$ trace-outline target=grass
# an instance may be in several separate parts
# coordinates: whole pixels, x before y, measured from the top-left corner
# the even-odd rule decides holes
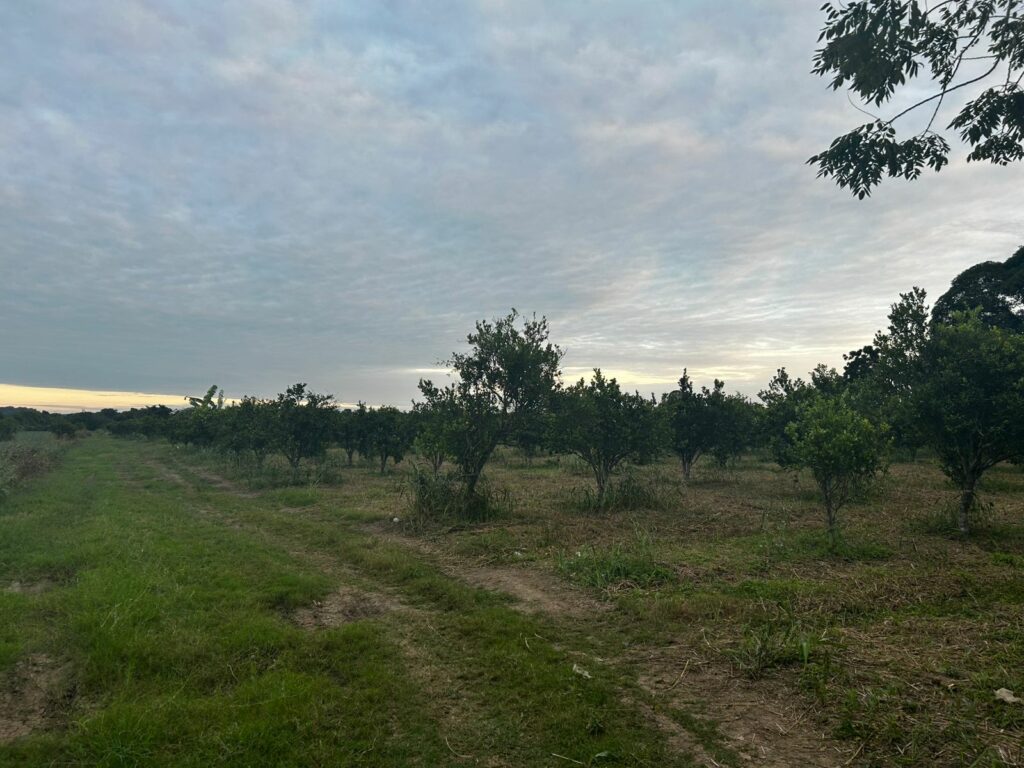
[[[602,512],[630,512],[644,510],[657,510],[670,508],[675,500],[674,488],[661,477],[643,477],[634,472],[627,472],[620,478],[609,484],[603,497],[599,497],[595,489],[588,486],[573,488],[570,495],[570,506],[581,512],[597,513]]]
[[[565,489],[579,484],[576,473],[529,473],[514,466],[495,468],[494,477],[530,499],[509,527],[528,564],[551,562],[566,581],[588,586],[612,604],[621,641],[650,651],[685,647],[688,657],[748,681],[753,692],[762,681],[816,713],[817,727],[847,744],[856,765],[1011,765],[1024,762],[1024,711],[994,701],[994,689],[1024,690],[1024,595],[1019,571],[1024,560],[1024,473],[1019,466],[999,466],[985,488],[986,511],[975,533],[966,541],[941,524],[957,494],[927,459],[894,466],[885,481],[843,511],[843,545],[837,553],[829,552],[811,478],[777,471],[770,464],[748,456],[733,470],[699,471],[672,506],[646,510],[639,516],[651,533],[649,547],[637,558],[633,515],[611,513],[594,518],[564,506]],[[454,556],[465,558],[469,531],[431,540]],[[472,558],[487,561],[486,544],[493,539],[495,557],[509,548],[506,543],[487,536],[473,545]],[[668,465],[636,469],[655,478],[675,469]],[[653,567],[668,568],[673,578],[646,580]],[[954,681],[947,679],[947,670],[963,670]],[[611,585],[629,583],[626,592]]]
[[[416,468],[409,474],[407,485],[402,490],[408,500],[405,517],[406,528],[417,531],[448,525],[457,525],[469,522],[482,522],[512,515],[515,508],[515,499],[506,488],[496,488],[485,482],[478,485],[472,493],[468,493],[464,484],[454,472],[436,473],[424,468]]]
[[[127,444],[94,437],[74,449],[47,479],[13,498],[0,516],[0,583],[46,581],[53,585],[40,593],[0,593],[1,673],[14,674],[21,659],[40,656],[61,669],[59,688],[48,695],[64,702],[59,714],[48,704],[31,736],[0,745],[0,764],[141,765],[470,765],[495,754],[506,764],[550,764],[552,753],[605,765],[690,765],[686,755],[669,755],[663,736],[620,696],[628,681],[617,671],[595,669],[589,678],[576,673],[564,647],[544,639],[554,628],[511,608],[506,597],[453,580],[427,559],[363,533],[318,496],[298,513],[279,490],[254,499],[203,483],[175,485]],[[296,609],[327,598],[341,583],[388,594],[397,608],[384,614],[310,632],[290,618]],[[162,447],[146,447],[153,462],[165,460]]]
[[[779,764],[804,764],[810,748],[828,749],[838,765],[1001,766],[1024,762],[1024,709],[995,701],[995,688],[1024,692],[1024,471],[998,466],[984,491],[988,508],[976,535],[965,541],[936,523],[954,493],[929,461],[895,464],[883,484],[844,509],[842,551],[829,553],[812,481],[750,456],[731,469],[703,469],[684,486],[673,463],[632,468],[637,487],[672,488],[658,503],[588,514],[564,501],[586,476],[572,460],[499,455],[486,480],[509,493],[496,520],[442,519],[408,526],[407,466],[380,477],[369,465],[346,468],[312,486],[278,488],[203,456],[157,444],[96,437],[76,442],[48,475],[27,480],[0,507],[0,681],[18,676],[27,659],[47,659],[55,674],[32,733],[0,745],[0,764],[52,765],[640,765],[746,764],[763,749]],[[380,609],[332,626],[302,627],[295,617],[340,592],[371,595]]]
[[[557,562],[557,570],[568,579],[587,586],[606,590],[614,588],[647,588],[670,583],[675,579],[672,570],[656,560],[650,533],[639,524],[635,522],[633,539],[624,544],[618,543],[606,548],[584,547],[571,554],[560,552]]]

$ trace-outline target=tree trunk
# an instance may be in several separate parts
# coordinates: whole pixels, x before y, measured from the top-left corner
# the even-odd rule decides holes
[[[386,469],[387,455],[386,453],[382,453],[380,459],[380,474],[383,475]]]
[[[471,498],[475,493],[475,488],[479,480],[480,472],[472,472],[467,475],[465,479],[466,498]]]
[[[347,459],[347,464],[349,467],[353,466],[353,459],[354,449],[346,449]]]
[[[597,485],[597,504],[598,508],[603,508],[606,494],[607,478],[599,471],[594,472]]]
[[[831,498],[826,498],[826,524],[829,542],[829,548],[833,551],[837,548],[839,541],[839,534],[837,516],[835,506]]]
[[[957,525],[960,533],[965,536],[969,534],[969,520],[970,512],[975,500],[975,491],[976,479],[971,478],[961,490],[961,496],[957,514]]]
[[[684,481],[689,482],[691,478],[693,463],[691,459],[686,458],[682,458],[681,462]]]

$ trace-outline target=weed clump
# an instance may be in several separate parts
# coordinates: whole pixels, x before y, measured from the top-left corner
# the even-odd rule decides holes
[[[617,544],[609,548],[599,549],[591,546],[583,548],[570,555],[564,552],[558,556],[557,569],[562,575],[574,582],[601,589],[624,588],[648,588],[671,583],[675,578],[675,572],[655,559],[650,533],[636,525],[633,540],[625,544]]]
[[[575,488],[571,494],[571,504],[577,510],[588,513],[601,512],[628,512],[644,510],[663,510],[671,505],[672,495],[664,482],[654,479],[644,478],[632,472],[623,476],[621,480],[608,486],[603,495],[590,488]]]
[[[750,680],[760,679],[771,670],[782,667],[800,665],[804,671],[804,684],[815,691],[823,687],[821,676],[830,674],[832,663],[831,646],[834,640],[828,631],[816,632],[806,627],[794,617],[791,611],[781,606],[778,614],[766,616],[764,620],[747,626],[740,644],[728,650],[728,654],[736,668]]]
[[[444,522],[481,522],[499,517],[511,516],[515,509],[515,499],[508,489],[496,488],[481,482],[470,492],[457,473],[437,473],[417,467],[411,474],[405,492],[409,502],[409,513],[407,524],[417,530]]]

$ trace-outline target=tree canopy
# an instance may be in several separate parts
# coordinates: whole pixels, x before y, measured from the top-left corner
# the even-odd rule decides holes
[[[1024,5],[1024,0],[947,0],[930,4],[916,0],[858,0],[854,2],[824,4],[825,25],[818,39],[823,45],[815,52],[813,73],[830,78],[832,89],[846,88],[866,104],[862,111],[873,119],[836,138],[828,149],[811,157],[807,163],[817,166],[819,177],[829,177],[861,199],[870,194],[884,176],[917,179],[926,167],[939,172],[948,162],[951,147],[936,125],[958,132],[961,141],[971,148],[966,159],[1004,165],[1024,158]],[[902,138],[897,135],[897,123],[921,109],[927,118],[922,129]],[[905,95],[914,102],[889,117],[876,116],[870,111]],[[924,76],[934,83],[933,93],[914,99],[922,84],[910,82]],[[951,118],[940,117],[943,108],[959,97],[959,109]],[[965,102],[960,98],[971,85],[983,89]]]
[[[680,460],[685,480],[689,480],[694,466],[703,455],[710,453],[720,465],[724,465],[748,445],[755,426],[749,402],[742,395],[726,395],[724,381],[714,379],[712,390],[706,387],[696,390],[685,368],[676,389],[664,395],[661,406],[666,414],[670,447]]]
[[[820,490],[825,507],[827,530],[831,546],[835,547],[839,540],[838,513],[858,484],[870,479],[883,467],[886,447],[885,427],[877,425],[853,408],[847,396],[816,393],[797,407],[795,420],[786,427],[791,443],[791,459],[793,464],[810,470]]]
[[[1024,246],[1005,262],[986,261],[970,267],[954,279],[949,290],[938,299],[932,311],[932,322],[951,323],[954,313],[977,310],[983,323],[1017,333],[1024,332]]]

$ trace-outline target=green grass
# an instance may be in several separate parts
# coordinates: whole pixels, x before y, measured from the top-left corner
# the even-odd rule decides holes
[[[955,495],[929,461],[895,465],[883,483],[842,510],[842,549],[829,551],[813,482],[748,456],[726,470],[699,468],[692,483],[681,486],[672,463],[632,468],[637,485],[673,491],[633,512],[583,513],[565,500],[586,475],[576,462],[557,457],[526,463],[504,455],[488,469],[488,482],[509,492],[509,507],[498,519],[443,521],[410,529],[406,466],[382,478],[370,467],[338,468],[335,482],[285,488],[214,456],[153,443],[94,437],[74,442],[51,474],[29,478],[0,505],[0,686],[32,659],[47,658],[55,671],[38,728],[18,742],[0,744],[0,765],[645,765],[747,764],[766,746],[783,765],[794,739],[827,737],[840,765],[999,765],[1024,739],[1024,710],[994,701],[995,688],[1024,691],[1024,471],[1000,466],[986,486],[987,511],[968,541],[935,524]],[[301,627],[298,615],[345,593],[370,595],[378,607],[333,626]],[[472,574],[493,570],[557,597],[552,607],[532,611],[510,586],[482,587]],[[736,739],[737,713],[771,713],[761,735]]]
[[[265,494],[264,498],[271,500],[283,506],[295,508],[308,507],[316,504],[320,499],[320,495],[315,488],[292,487],[294,488],[283,488],[272,491]]]
[[[12,595],[0,604],[0,626],[5,628],[1,663],[9,670],[18,657],[38,652],[71,664],[63,686],[75,696],[70,712],[74,726],[0,748],[0,761],[46,764],[53,761],[84,765],[308,765],[334,761],[364,764],[431,764],[447,751],[436,736],[425,697],[408,684],[403,659],[382,627],[358,623],[323,635],[306,634],[288,621],[283,612],[328,593],[331,579],[258,540],[199,517],[174,494],[141,493],[125,487],[113,470],[130,455],[96,438],[70,455],[67,463],[31,492],[14,498],[0,517],[0,580],[28,582],[50,579],[55,586],[39,595]]]
[[[165,448],[94,437],[76,446],[50,476],[13,496],[0,514],[0,583],[47,583],[45,591],[0,594],[0,673],[12,673],[21,659],[42,654],[62,670],[55,696],[64,702],[59,716],[48,710],[43,724],[29,736],[0,746],[0,765],[471,765],[488,759],[511,765],[554,765],[553,753],[603,765],[690,765],[687,755],[668,753],[664,737],[622,695],[634,685],[617,670],[594,667],[588,679],[576,673],[565,645],[572,637],[511,608],[505,596],[463,584],[410,550],[366,535],[347,521],[344,511],[303,489],[278,490],[250,499],[201,482],[177,484],[151,463],[173,461]],[[341,583],[389,595],[395,610],[333,628],[308,631],[291,620],[292,611],[329,595]]]
[[[570,554],[562,554],[557,563],[558,571],[571,580],[584,585],[601,589],[612,587],[649,587],[670,583],[673,579],[672,571],[655,561],[649,552],[633,550],[622,546],[616,546],[606,549],[585,548]]]

